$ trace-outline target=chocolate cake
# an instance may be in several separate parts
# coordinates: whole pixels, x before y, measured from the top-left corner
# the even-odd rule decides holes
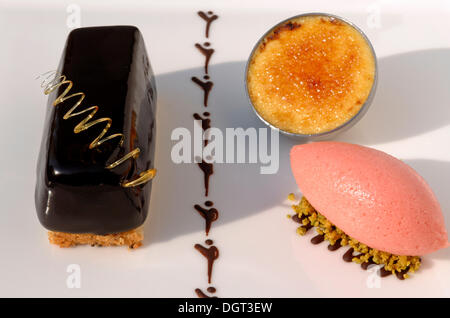
[[[35,200],[38,218],[43,226],[48,229],[50,242],[65,247],[81,244],[100,245],[127,245],[132,248],[140,245],[143,238],[141,227],[147,216],[154,171],[156,92],[154,79],[141,33],[135,26],[108,26],[75,29],[69,34],[61,60],[53,79],[44,83],[44,92],[49,95],[44,133],[38,161]]]

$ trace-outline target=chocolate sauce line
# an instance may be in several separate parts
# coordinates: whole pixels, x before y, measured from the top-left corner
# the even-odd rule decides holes
[[[202,118],[198,113],[194,113],[193,116],[195,120],[200,120],[201,122],[203,131],[205,131],[211,128],[211,119],[209,118]],[[203,116],[208,117],[210,116],[210,114],[209,112],[205,112],[204,111]]]
[[[211,10],[206,13],[202,11],[198,11],[197,13],[206,23],[205,34],[206,38],[209,38],[209,32],[211,24],[214,20],[218,19],[219,16],[214,14]]]
[[[217,209],[212,207],[214,202],[210,201],[205,201],[205,206],[210,208],[204,208],[199,205],[198,204],[194,205],[194,209],[200,214],[205,221],[205,230],[206,236],[208,236],[212,223],[218,219],[219,215],[219,213]],[[205,242],[208,246],[212,244],[212,241],[208,240]]]
[[[209,118],[210,114],[209,112],[204,112],[203,115],[206,118],[201,117],[200,114],[196,113],[193,114],[194,119],[197,120],[201,121],[201,123],[202,129],[204,133],[208,131],[211,127],[211,119]],[[208,140],[204,140],[204,146],[206,147],[208,143]]]
[[[196,288],[198,289],[195,289],[195,293],[197,294],[198,298],[219,298],[216,296],[209,296],[204,293],[200,288]],[[206,290],[209,292],[210,292],[210,288],[213,288],[215,293],[215,288],[211,287],[210,287]],[[213,293],[212,291],[211,293]]]
[[[195,288],[196,295],[197,293],[198,298],[217,298],[217,296],[209,296],[205,293],[199,288],[197,288],[196,290]],[[209,286],[207,289],[207,293],[208,291],[211,295],[212,294],[216,292],[216,288],[212,286]],[[210,245],[214,244],[212,243],[214,242],[210,239],[206,239],[208,240],[205,240],[205,244]]]
[[[218,259],[219,255],[219,251],[217,247],[215,246],[211,246],[208,248],[205,247],[200,244],[195,244],[194,248],[200,252],[207,260],[208,264],[208,283],[211,283],[211,280],[214,262]]]
[[[205,58],[204,68],[205,72],[205,74],[208,74],[208,68],[211,57],[215,51],[215,50],[211,48],[207,48],[211,45],[210,44],[209,42],[204,42],[203,45],[196,43],[195,46],[202,54]]]
[[[210,42],[204,42],[203,45],[195,42],[195,46],[205,58],[204,67],[204,75],[202,80],[194,76],[190,79],[203,90],[203,106],[207,107],[210,93],[214,84],[210,79],[208,72],[209,65],[211,57],[216,50],[210,47]],[[200,244],[195,244],[194,248],[202,254],[207,260],[207,271],[208,283],[211,283],[212,272],[215,260],[219,258],[219,251],[217,247],[213,245],[213,241],[210,239],[205,240],[206,247]],[[212,206],[215,204],[211,201],[204,201],[205,208],[198,204],[194,205],[194,209],[200,214],[205,221],[205,233],[208,237],[213,222],[217,220],[219,216],[218,210]],[[209,193],[209,180],[214,171],[213,164],[207,162],[202,158],[201,162],[197,163],[203,173],[205,192],[206,197]],[[199,11],[196,13],[206,22],[205,35],[207,39],[209,36],[209,32],[212,22],[219,18],[211,11],[205,12]],[[207,132],[211,127],[210,112],[204,112],[203,117],[197,113],[192,114],[195,120],[200,120],[203,132]],[[215,296],[209,296],[199,288],[195,288],[195,292],[199,298],[218,298]],[[211,294],[217,292],[213,286],[207,287],[207,292]],[[207,146],[209,140],[204,140],[204,146]]]
[[[203,81],[196,77],[192,77],[191,80],[195,83],[202,88],[204,95],[203,105],[206,107],[208,106],[208,100],[210,92],[214,84],[213,82],[209,80],[209,76],[207,75],[206,75],[203,77],[205,81]]]
[[[205,196],[208,196],[209,192],[209,182],[210,176],[214,173],[213,164],[211,163],[205,162],[203,159],[202,162],[197,164],[202,171],[204,175],[204,182],[205,192]]]

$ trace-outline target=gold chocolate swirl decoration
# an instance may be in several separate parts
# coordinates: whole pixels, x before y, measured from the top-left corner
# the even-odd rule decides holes
[[[111,126],[112,124],[112,119],[107,117],[100,118],[92,121],[91,120],[97,112],[99,108],[98,106],[92,106],[76,112],[75,111],[81,104],[85,97],[84,92],[79,92],[68,95],[73,86],[73,82],[67,79],[65,75],[58,75],[56,71],[50,71],[37,78],[40,78],[47,75],[41,84],[41,87],[44,88],[44,94],[48,95],[63,85],[67,85],[66,89],[57,97],[53,103],[53,107],[73,97],[78,97],[78,101],[64,114],[63,119],[65,120],[88,112],[87,116],[74,127],[74,133],[77,134],[97,124],[106,123],[105,127],[101,132],[89,145],[89,150],[97,147],[107,141],[116,138],[120,138],[119,146],[123,145],[124,135],[120,133],[113,134],[103,138]],[[155,169],[150,169],[140,173],[136,179],[130,181],[126,180],[120,184],[124,187],[134,187],[138,185],[143,184],[154,178],[156,171]],[[118,166],[130,158],[137,159],[140,153],[139,147],[134,149],[116,161],[105,167],[108,169],[112,169]]]

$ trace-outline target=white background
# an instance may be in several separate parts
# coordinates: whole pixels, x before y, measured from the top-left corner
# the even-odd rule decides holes
[[[54,296],[65,297],[96,296],[193,297],[195,287],[206,289],[206,261],[192,246],[204,242],[203,221],[191,206],[204,202],[201,171],[194,165],[175,165],[170,160],[170,132],[177,127],[192,127],[192,113],[201,111],[201,91],[189,81],[191,76],[202,76],[203,57],[194,47],[195,42],[203,43],[204,22],[195,14],[199,10],[212,10],[221,16],[211,27],[210,41],[216,52],[211,59],[210,72],[215,85],[211,93],[209,110],[215,127],[264,127],[252,112],[245,98],[243,83],[245,62],[254,44],[265,31],[282,19],[305,12],[327,12],[345,17],[363,29],[371,40],[378,56],[380,76],[376,98],[368,113],[355,127],[337,139],[374,147],[403,159],[426,178],[438,196],[450,228],[450,1],[193,1],[80,1],[81,26],[129,24],[138,26],[143,34],[157,80],[158,100],[157,177],[154,181],[150,217],[145,224],[146,237],[143,248],[131,252],[124,248],[100,248],[82,247],[63,249],[48,244],[45,231],[38,222],[34,207],[34,194],[36,161],[42,133],[46,99],[34,77],[57,66],[69,28],[66,24],[68,1],[0,1],[0,296]],[[212,277],[219,297],[299,297],[330,296],[343,297],[450,296],[450,250],[442,250],[424,258],[423,268],[411,280],[399,281],[393,277],[382,279],[380,288],[367,288],[368,274],[354,264],[345,263],[340,259],[344,249],[331,254],[324,245],[312,246],[308,239],[295,235],[296,226],[284,216],[290,212],[286,196],[297,188],[290,173],[288,153],[295,141],[280,138],[280,169],[277,175],[259,175],[259,165],[215,165],[216,172],[211,179],[211,197],[221,214],[210,235],[221,251]],[[69,264],[79,264],[81,268],[81,289],[66,288],[66,269]],[[379,25],[370,22],[379,13]]]

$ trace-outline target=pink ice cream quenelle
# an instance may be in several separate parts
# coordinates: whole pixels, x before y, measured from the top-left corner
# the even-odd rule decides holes
[[[422,177],[409,166],[401,161],[383,152],[371,148],[340,142],[317,142],[293,147],[290,154],[293,174],[302,193],[315,209],[348,235],[372,248],[398,255],[420,256],[448,246],[448,240],[443,216],[439,203],[431,189]]]

